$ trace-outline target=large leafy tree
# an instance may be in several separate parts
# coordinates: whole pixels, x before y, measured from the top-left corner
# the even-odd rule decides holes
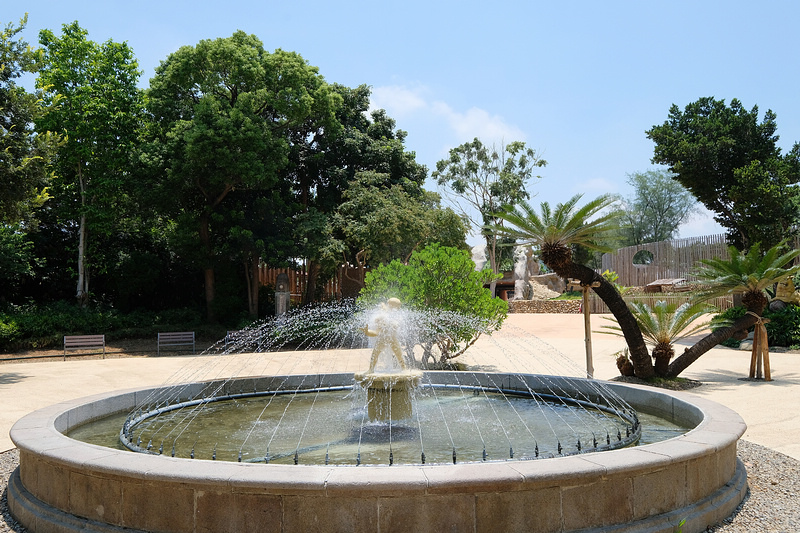
[[[39,94],[28,92],[16,82],[23,74],[37,72],[41,65],[42,51],[31,48],[28,43],[17,36],[24,28],[27,22],[27,14],[16,27],[10,23],[0,32],[0,184],[0,223],[11,223],[30,218],[34,209],[42,205],[47,197],[46,189],[50,175],[47,166],[58,143],[57,137],[49,132],[34,133],[34,121],[44,113]]]
[[[42,30],[39,36],[45,56],[35,85],[42,91],[47,112],[36,120],[37,131],[62,133],[67,141],[59,150],[54,164],[55,172],[52,189],[53,206],[59,213],[59,218],[74,226],[77,233],[77,300],[85,306],[89,293],[90,267],[93,263],[90,235],[110,235],[119,216],[119,200],[125,197],[121,192],[126,179],[130,178],[126,172],[141,120],[141,94],[136,85],[140,73],[132,49],[125,43],[117,43],[110,40],[100,44],[88,40],[86,31],[75,22],[63,25],[61,37],[48,30]]]
[[[436,169],[432,175],[440,186],[451,193],[457,203],[463,203],[462,210],[467,220],[471,221],[472,229],[479,229],[486,240],[486,253],[493,273],[497,274],[499,269],[498,252],[498,234],[484,229],[488,225],[503,226],[503,219],[494,215],[530,197],[526,188],[529,181],[533,176],[534,169],[545,166],[546,162],[532,149],[526,146],[524,142],[516,141],[496,147],[487,147],[476,137],[472,142],[465,143],[450,150],[449,158],[437,162]],[[494,292],[494,281],[490,289]]]
[[[287,166],[291,140],[305,139],[310,142],[323,132],[333,133],[339,128],[334,113],[341,100],[312,66],[297,54],[280,50],[268,54],[259,39],[238,30],[232,37],[201,41],[195,46],[185,46],[169,56],[157,69],[148,92],[149,106],[153,121],[151,142],[147,155],[162,171],[156,186],[157,193],[169,201],[169,207],[185,223],[194,225],[200,252],[197,259],[204,273],[205,295],[209,322],[214,320],[215,266],[220,259],[220,245],[231,225],[221,220],[222,205],[234,190],[270,196],[279,179],[279,173]],[[250,260],[247,275],[252,280],[257,262]]]
[[[654,368],[636,320],[620,294],[613,284],[592,269],[573,260],[573,247],[577,246],[596,251],[612,251],[601,243],[603,238],[619,231],[616,213],[610,209],[615,199],[611,195],[603,195],[578,207],[582,195],[575,195],[571,199],[552,208],[548,202],[542,202],[539,212],[527,202],[521,200],[516,208],[506,210],[495,215],[506,223],[502,226],[496,225],[489,228],[498,235],[514,239],[518,245],[531,246],[537,249],[542,262],[563,278],[578,279],[582,285],[591,287],[607,306],[618,322],[629,349],[636,376],[643,378],[653,377]]]
[[[791,151],[784,156],[777,144],[778,138],[775,112],[767,111],[760,122],[757,105],[747,111],[738,99],[732,99],[729,106],[722,100],[706,97],[687,105],[683,111],[672,104],[667,120],[661,125],[654,126],[645,133],[655,144],[653,162],[668,165],[677,180],[710,210],[716,213],[715,219],[728,230],[730,242],[743,250],[758,241],[768,248],[792,231],[798,216],[798,191],[794,185],[800,181],[800,146],[796,142]]]
[[[333,273],[333,266],[341,263],[343,247],[334,246],[334,215],[343,202],[344,196],[359,173],[372,173],[374,178],[371,185],[374,191],[385,191],[399,186],[410,198],[424,202],[423,184],[427,176],[427,167],[416,162],[416,154],[405,149],[406,132],[397,128],[395,120],[388,116],[384,110],[369,111],[370,91],[364,84],[353,89],[335,83],[331,86],[343,103],[336,109],[336,119],[342,126],[341,133],[310,136],[294,136],[291,141],[290,164],[287,178],[293,183],[302,211],[298,217],[297,240],[301,245],[301,255],[308,260],[308,280],[304,300],[307,304],[315,299],[316,280],[322,272]],[[359,250],[350,250],[354,243],[349,243],[347,252],[352,260]]]
[[[386,185],[387,175],[371,172],[363,172],[356,175],[344,192],[343,201],[332,216],[333,238],[330,246],[341,253],[338,259],[355,266],[362,272],[362,276],[355,280],[358,284],[363,278],[363,272],[368,265],[376,266],[397,259],[407,263],[412,252],[434,242],[447,246],[465,249],[466,229],[461,219],[451,209],[442,209],[439,204],[439,196],[435,193],[418,190],[416,183],[408,181],[404,184]]]
[[[786,279],[800,272],[800,265],[790,265],[800,254],[797,249],[781,253],[784,243],[779,243],[762,254],[760,245],[756,243],[745,253],[733,246],[729,246],[729,258],[716,258],[703,261],[693,274],[705,284],[697,298],[703,300],[726,295],[737,294],[742,296],[742,303],[747,310],[746,314],[726,327],[718,328],[691,347],[687,349],[670,363],[666,373],[667,377],[675,377],[710,349],[731,337],[739,331],[748,329],[758,322],[768,302],[765,290]]]
[[[627,181],[633,188],[633,194],[628,198],[622,200],[620,214],[624,225],[623,234],[627,245],[634,245],[671,239],[677,236],[679,226],[689,218],[696,209],[697,201],[686,188],[676,181],[669,171],[659,169],[630,174]]]

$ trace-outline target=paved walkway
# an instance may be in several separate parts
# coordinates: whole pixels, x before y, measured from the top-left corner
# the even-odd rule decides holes
[[[31,362],[0,365],[0,452],[13,448],[8,432],[14,422],[31,411],[58,402],[115,390],[156,385],[174,381],[231,375],[279,374],[313,372],[357,371],[367,368],[370,350],[343,350],[339,351],[299,352],[230,357],[184,356]],[[773,382],[742,381],[749,369],[749,352],[716,347],[683,372],[682,377],[703,381],[703,385],[688,392],[721,403],[737,411],[748,424],[745,439],[778,451],[800,460],[800,418],[796,412],[800,391],[800,354],[770,354]],[[510,316],[495,339],[481,339],[464,357],[466,363],[490,370],[523,371],[548,371],[537,367],[562,358],[557,351],[571,361],[558,363],[577,369],[585,368],[585,344],[582,315],[521,314]],[[613,354],[625,346],[621,338],[595,333],[592,337],[595,378],[608,379],[618,375]],[[592,320],[593,330],[607,322],[597,315]],[[542,342],[532,339],[533,334]]]

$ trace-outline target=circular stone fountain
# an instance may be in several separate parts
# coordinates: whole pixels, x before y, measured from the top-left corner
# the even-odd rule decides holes
[[[11,513],[31,531],[132,531],[434,531],[575,531],[593,527],[600,531],[672,531],[684,520],[683,532],[700,531],[730,515],[746,494],[746,472],[736,456],[736,442],[746,428],[738,414],[715,403],[681,394],[614,384],[608,386],[633,406],[695,427],[682,436],[657,443],[610,451],[527,461],[480,462],[451,465],[342,466],[259,464],[176,458],[165,455],[139,454],[83,443],[64,436],[71,428],[105,415],[130,410],[154,391],[146,388],[67,402],[34,412],[15,423],[10,436],[20,451],[20,466],[9,482],[8,497]],[[314,375],[315,386],[343,385],[352,382],[352,374]],[[464,382],[465,376],[437,372],[429,373],[431,381],[442,384]],[[526,380],[532,376],[473,374],[470,379]],[[231,382],[230,387],[250,385]]]
[[[688,395],[614,383],[604,384],[609,393],[598,396],[598,382],[589,379],[528,373],[420,372],[399,369],[408,376],[397,380],[372,367],[355,380],[353,372],[286,375],[182,382],[151,389],[131,390],[66,402],[32,413],[16,423],[9,434],[20,451],[20,466],[9,481],[8,500],[11,513],[31,531],[163,531],[167,532],[246,531],[432,531],[624,531],[673,532],[683,520],[684,533],[700,531],[730,515],[746,494],[746,473],[736,454],[736,443],[746,428],[739,415],[720,405]],[[409,419],[417,405],[413,391],[419,382],[433,391],[445,389],[498,392],[533,399],[553,396],[553,389],[570,402],[601,405],[609,395],[638,410],[692,428],[677,437],[650,444],[613,449],[611,436],[575,443],[540,456],[533,453],[457,460],[454,445],[452,464],[426,464],[424,452],[420,460],[377,464],[308,462],[296,450],[294,464],[243,459],[214,460],[217,451],[181,457],[142,441],[135,428],[151,419],[192,404],[214,405],[220,400],[240,402],[246,397],[274,398],[281,394],[314,395],[323,390],[364,389],[377,407],[366,416],[392,429],[397,418],[384,413],[398,410]],[[66,435],[86,423],[117,413],[132,413],[121,432],[122,442],[141,453],[84,443]],[[636,419],[624,414],[631,431],[623,445],[636,441]],[[393,391],[398,380],[407,392],[395,406]],[[167,397],[170,401],[152,407],[152,399]]]

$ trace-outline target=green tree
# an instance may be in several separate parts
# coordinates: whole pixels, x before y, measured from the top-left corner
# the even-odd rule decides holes
[[[4,303],[9,300],[17,293],[20,283],[25,277],[33,274],[33,267],[36,261],[33,252],[33,244],[18,225],[13,226],[0,224],[0,286],[4,287],[0,293],[0,303]]]
[[[131,178],[126,174],[141,118],[141,95],[136,86],[139,74],[133,52],[127,44],[108,41],[99,45],[87,39],[87,31],[74,22],[63,26],[62,36],[58,37],[50,30],[42,30],[39,37],[44,51],[43,64],[35,84],[42,92],[47,111],[35,121],[39,132],[53,131],[64,135],[66,142],[59,150],[55,163],[55,177],[52,190],[56,205],[63,219],[73,221],[78,230],[77,259],[77,301],[83,305],[87,303],[89,292],[89,266],[93,264],[90,234],[109,235],[120,215],[118,207],[124,180]]]
[[[415,182],[386,186],[388,176],[372,172],[360,172],[344,192],[342,202],[332,217],[333,233],[338,239],[330,244],[333,249],[341,251],[340,260],[357,267],[363,273],[367,266],[387,263],[396,258],[406,263],[414,250],[420,249],[429,243],[437,242],[443,245],[466,249],[465,237],[466,229],[461,219],[452,210],[440,208],[438,194],[425,191],[420,194]],[[406,187],[412,188],[410,194]],[[359,282],[363,277],[354,281]]]
[[[711,321],[699,322],[703,315],[710,313],[714,309],[702,303],[685,303],[680,305],[663,301],[659,301],[652,307],[648,304],[641,302],[632,302],[630,305],[632,313],[638,324],[646,343],[653,345],[652,355],[656,375],[663,376],[667,374],[669,362],[674,356],[674,343],[708,328]],[[601,327],[608,330],[601,332],[622,335],[621,328],[617,325],[606,325]]]
[[[614,285],[594,270],[573,260],[573,247],[577,245],[589,250],[612,251],[601,242],[605,236],[618,232],[617,214],[610,209],[615,199],[611,195],[603,195],[578,208],[582,195],[575,195],[565,203],[559,204],[553,209],[548,202],[542,202],[539,212],[525,201],[520,201],[517,208],[498,213],[495,216],[505,221],[509,227],[496,225],[490,228],[499,235],[514,239],[518,245],[531,246],[538,250],[541,261],[561,277],[576,279],[584,286],[590,286],[608,307],[616,319],[627,342],[636,376],[643,378],[653,377],[654,369],[640,330],[634,316]]]
[[[468,251],[432,244],[412,254],[407,265],[396,259],[367,273],[365,286],[359,298],[359,303],[370,306],[391,297],[399,298],[407,306],[418,309],[432,309],[455,313],[449,322],[444,315],[424,328],[431,332],[431,336],[422,340],[424,354],[422,363],[427,363],[433,356],[432,350],[435,345],[439,351],[439,361],[444,362],[460,355],[479,338],[482,333],[499,329],[507,315],[507,304],[501,299],[493,298],[488,290],[483,287],[496,276],[488,271],[477,271]]]
[[[710,349],[730,338],[738,331],[746,330],[758,322],[768,302],[765,290],[782,281],[800,272],[800,265],[789,266],[800,254],[798,249],[780,253],[784,243],[779,243],[762,254],[760,246],[756,242],[745,254],[733,246],[729,246],[729,259],[718,258],[702,260],[694,275],[705,284],[696,298],[700,301],[731,294],[738,294],[742,296],[742,303],[747,310],[746,314],[728,326],[717,329],[694,345],[670,363],[666,373],[667,377],[676,377],[684,370]]]
[[[297,54],[280,50],[268,54],[257,37],[238,31],[229,38],[201,41],[195,46],[185,46],[169,56],[157,69],[147,94],[154,124],[147,158],[163,170],[162,180],[155,184],[156,193],[169,200],[172,213],[186,215],[176,220],[194,226],[201,253],[196,256],[203,271],[208,321],[214,321],[215,267],[220,258],[220,241],[224,239],[221,205],[233,190],[248,191],[252,194],[267,194],[279,181],[279,172],[287,166],[291,137],[297,135],[311,135],[322,130],[332,134],[339,128],[333,113],[341,101],[314,68]],[[247,276],[252,279],[255,262],[251,260]]]
[[[16,37],[24,28],[27,23],[27,13],[16,27],[10,23],[0,33],[0,184],[0,224],[16,222],[30,217],[34,209],[42,205],[48,196],[46,190],[50,177],[48,165],[59,142],[58,137],[46,131],[35,135],[33,123],[43,112],[39,94],[28,92],[16,82],[24,73],[36,73],[41,65],[42,51],[31,48],[26,41]]]
[[[788,154],[782,155],[778,145],[776,115],[769,109],[764,115],[763,120],[759,122],[757,105],[748,111],[736,98],[727,106],[724,100],[705,97],[687,105],[682,112],[675,104],[671,106],[668,118],[662,125],[654,126],[645,133],[655,144],[653,162],[668,165],[677,180],[710,210],[716,213],[715,220],[728,230],[729,241],[743,250],[758,241],[768,248],[792,231],[798,216],[798,192],[793,185],[800,181],[800,146],[796,143]]]
[[[486,254],[493,273],[498,274],[498,242],[496,234],[485,229],[486,225],[503,226],[503,219],[495,216],[496,213],[513,206],[529,197],[526,187],[536,167],[544,167],[547,163],[533,149],[526,147],[525,142],[517,141],[501,145],[499,149],[485,146],[476,138],[471,142],[465,143],[450,150],[449,158],[438,162],[432,175],[440,186],[465,202],[462,210],[466,219],[471,221],[472,229],[480,229],[486,241]],[[492,282],[491,289],[494,295],[495,282]]]
[[[332,273],[341,262],[343,250],[353,259],[360,249],[353,250],[353,242],[344,250],[339,242],[332,242],[335,212],[340,209],[344,195],[358,174],[368,172],[382,176],[372,184],[379,189],[390,189],[398,185],[409,197],[425,202],[422,186],[427,176],[427,167],[416,162],[416,155],[405,148],[406,132],[396,128],[396,122],[382,110],[375,110],[368,114],[370,93],[369,87],[362,85],[353,89],[334,83],[331,89],[341,98],[342,104],[336,110],[337,121],[342,125],[342,131],[332,136],[328,130],[318,135],[297,135],[292,138],[287,180],[293,182],[302,211],[299,217],[297,239],[301,244],[301,256],[307,258],[308,281],[303,302],[308,303],[315,299],[316,281],[321,272]]]
[[[633,187],[633,195],[621,202],[620,214],[624,225],[623,234],[627,245],[635,245],[666,240],[676,237],[680,225],[688,219],[696,210],[697,201],[683,186],[674,179],[674,175],[665,170],[649,170],[628,175],[627,183]]]

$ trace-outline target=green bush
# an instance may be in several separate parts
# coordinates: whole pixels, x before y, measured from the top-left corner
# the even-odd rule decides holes
[[[475,320],[457,320],[453,316],[446,326],[447,330],[423,347],[427,358],[431,357],[432,344],[436,344],[440,353],[440,362],[458,356],[484,332],[489,332],[499,329],[506,317],[508,308],[505,301],[492,297],[490,291],[483,286],[496,277],[489,271],[475,271],[475,265],[467,251],[433,244],[413,253],[407,265],[396,260],[375,269],[367,274],[364,287],[358,300],[359,304],[369,307],[392,297],[399,298],[404,305],[419,309],[434,309],[455,313]]]
[[[790,347],[800,344],[800,308],[794,305],[788,305],[783,310],[774,312],[767,309],[764,313],[764,317],[770,320],[766,325],[769,343],[769,345]]]
[[[74,304],[66,302],[56,302],[51,304],[39,306],[35,305],[11,306],[0,312],[0,351],[10,351],[26,349],[56,347],[61,345],[64,335],[97,334],[103,333],[109,339],[155,336],[158,331],[181,330],[193,330],[198,332],[198,336],[208,335],[212,338],[220,338],[220,327],[210,327],[203,324],[201,312],[191,309],[176,309],[157,312],[151,311],[136,311],[129,313],[121,313],[116,310],[97,307],[82,308]]]

